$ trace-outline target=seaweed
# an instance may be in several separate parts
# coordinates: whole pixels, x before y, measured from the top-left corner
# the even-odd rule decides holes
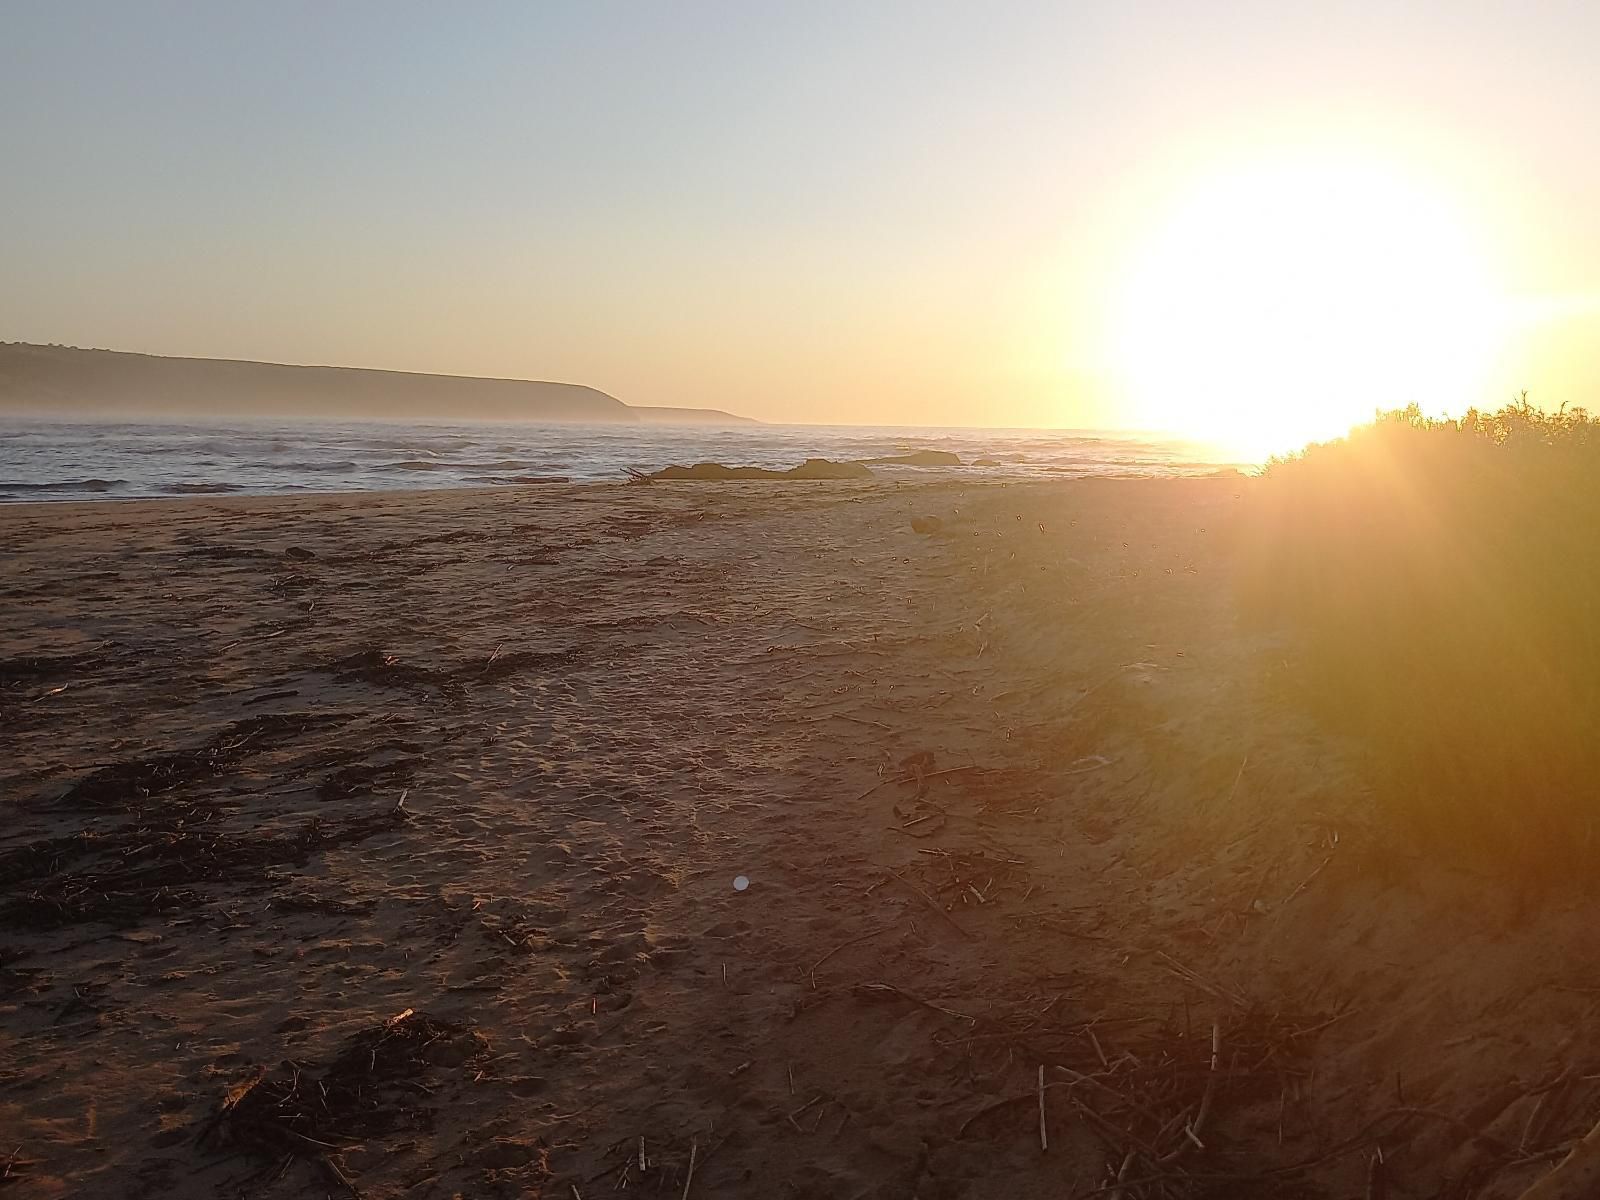
[[[57,805],[100,809],[137,807],[150,798],[168,793],[194,782],[227,774],[249,757],[280,744],[312,728],[341,723],[348,717],[302,713],[264,714],[233,723],[197,748],[128,759],[101,766],[70,786],[57,800]]]
[[[427,1129],[434,1114],[426,1102],[432,1092],[419,1080],[436,1067],[459,1066],[485,1057],[488,1042],[471,1027],[407,1009],[378,1026],[363,1030],[346,1040],[340,1052],[325,1067],[286,1059],[274,1068],[258,1067],[253,1076],[231,1089],[197,1134],[199,1143],[216,1149],[276,1160],[302,1158],[324,1163],[345,1187],[351,1184],[328,1154],[363,1140],[409,1129]]]

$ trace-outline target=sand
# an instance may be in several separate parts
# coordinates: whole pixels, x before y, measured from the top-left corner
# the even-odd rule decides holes
[[[20,506],[0,508],[0,1166],[5,1197],[367,1196],[1026,1197],[1105,1195],[1120,1170],[1129,1196],[1518,1196],[1595,1120],[1593,907],[1576,899],[1521,907],[1499,887],[1418,859],[1387,836],[1355,748],[1317,727],[1292,700],[1293,644],[1237,626],[1229,583],[1229,539],[1248,484],[1216,479],[1035,485],[698,484]]]

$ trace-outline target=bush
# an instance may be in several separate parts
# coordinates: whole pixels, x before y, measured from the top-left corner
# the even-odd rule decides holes
[[[1461,421],[1425,419],[1416,408],[1383,414],[1345,439],[1271,462],[1252,490],[1240,564],[1245,613],[1293,628],[1304,656],[1298,676],[1315,708],[1371,750],[1384,807],[1428,845],[1532,876],[1591,868],[1600,854],[1600,422],[1580,410],[1541,413],[1524,398],[1495,414],[1469,412]]]

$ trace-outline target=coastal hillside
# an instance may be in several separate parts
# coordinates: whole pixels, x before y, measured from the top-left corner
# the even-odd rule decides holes
[[[657,410],[648,418],[615,397],[591,387],[567,383],[426,374],[348,367],[290,365],[236,360],[167,357],[105,350],[12,343],[0,345],[0,412],[26,412],[50,415],[295,416],[401,419],[440,417],[471,420],[632,423],[642,420],[723,423],[741,420],[724,413],[691,409]]]

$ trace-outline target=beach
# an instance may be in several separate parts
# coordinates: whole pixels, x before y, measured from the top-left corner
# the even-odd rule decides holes
[[[1517,1196],[1593,1123],[1599,1101],[1591,927],[1576,903],[1538,907],[1399,849],[1374,811],[1360,753],[1292,703],[1293,644],[1236,616],[1229,557],[1251,481],[1231,473],[1208,478],[1036,482],[686,483],[7,505],[0,598],[0,1164],[16,1146],[0,1194],[22,1196],[499,1196],[1052,1197],[1106,1194],[1276,1196],[1412,1195]]]

